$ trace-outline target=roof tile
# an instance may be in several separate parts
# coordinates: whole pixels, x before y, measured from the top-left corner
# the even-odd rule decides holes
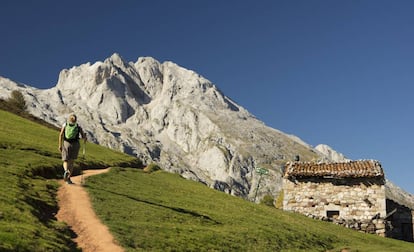
[[[285,173],[285,177],[324,177],[347,178],[376,177],[384,177],[384,173],[382,168],[380,162],[373,160],[362,160],[360,161],[352,161],[340,163],[327,163],[305,162],[288,162],[286,168]]]

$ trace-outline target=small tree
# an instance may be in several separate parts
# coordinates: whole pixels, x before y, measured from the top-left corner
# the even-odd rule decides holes
[[[8,100],[8,103],[13,107],[20,111],[25,111],[27,107],[26,104],[24,97],[20,91],[14,90],[11,92],[11,96]]]
[[[145,171],[143,172],[151,173],[162,169],[155,163],[150,163],[148,166],[143,169]]]
[[[267,194],[269,195],[266,195],[262,198],[261,203],[268,206],[272,207],[276,206],[274,204],[274,199],[271,195]]]

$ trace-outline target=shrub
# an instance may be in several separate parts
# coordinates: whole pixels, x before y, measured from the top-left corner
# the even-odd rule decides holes
[[[265,195],[262,199],[260,203],[268,206],[274,207],[274,198],[270,195]]]
[[[149,173],[154,172],[161,169],[156,163],[151,163],[143,169],[145,172]]]
[[[26,105],[26,101],[25,101],[24,97],[20,91],[14,90],[11,92],[11,96],[8,100],[8,103],[13,107],[15,108],[19,111],[25,111],[27,107]]]

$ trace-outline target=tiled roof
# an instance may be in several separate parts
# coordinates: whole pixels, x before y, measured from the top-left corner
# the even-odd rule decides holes
[[[322,177],[345,178],[380,177],[384,177],[383,169],[378,161],[372,160],[364,160],[360,161],[352,161],[340,163],[326,163],[304,162],[288,162],[286,168],[285,173],[285,177]]]

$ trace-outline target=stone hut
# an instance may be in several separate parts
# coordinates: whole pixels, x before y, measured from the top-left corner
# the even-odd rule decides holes
[[[284,192],[283,209],[300,213],[319,219],[328,220],[356,229],[385,236],[386,230],[385,224],[386,210],[385,180],[383,170],[379,161],[369,160],[363,161],[352,161],[340,163],[317,163],[295,162],[287,163],[284,178],[284,183],[283,188]]]
[[[413,211],[414,207],[412,202],[402,195],[402,191],[390,183],[386,182],[383,170],[380,163],[374,160],[365,160],[337,163],[291,162],[287,163],[284,175],[283,192],[284,190],[283,210],[298,212],[313,218],[329,221],[364,232],[371,233],[407,241],[414,241]]]

